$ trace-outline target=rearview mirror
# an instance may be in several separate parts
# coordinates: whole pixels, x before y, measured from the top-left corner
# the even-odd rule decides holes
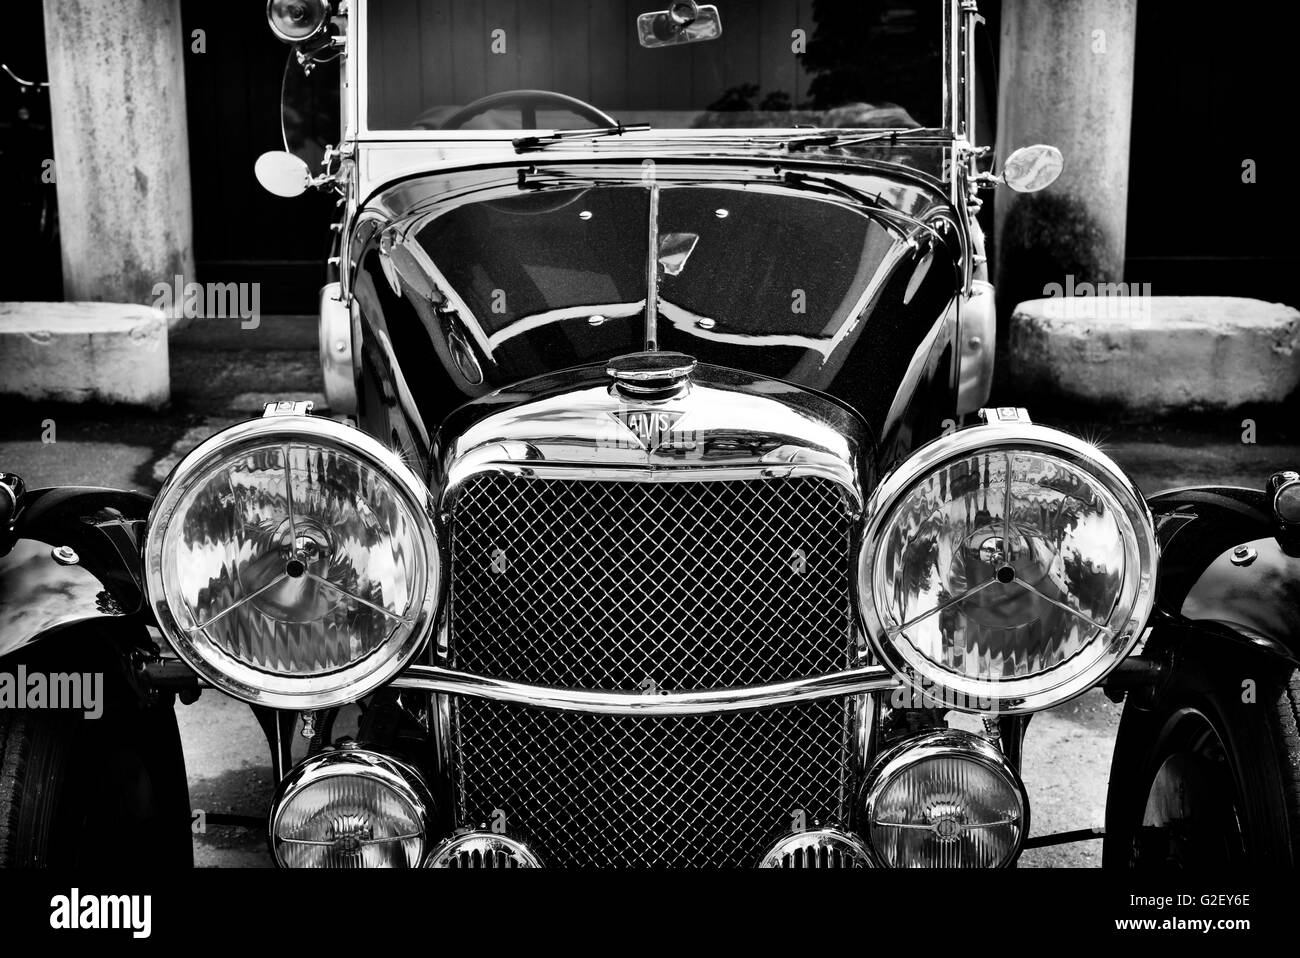
[[[666,275],[675,277],[681,274],[700,237],[696,233],[675,232],[660,236],[658,262]]]
[[[255,163],[255,175],[261,186],[273,195],[290,198],[301,195],[308,189],[311,179],[309,168],[303,160],[293,154],[283,151],[273,151],[262,154]]]
[[[721,19],[716,5],[700,5],[692,0],[672,0],[666,10],[643,13],[637,17],[638,36],[641,47],[652,48],[717,39],[722,33]]]
[[[1003,164],[999,179],[1014,191],[1022,193],[1038,192],[1050,186],[1061,174],[1064,165],[1063,154],[1056,147],[1039,144],[1020,148],[1014,151]]]

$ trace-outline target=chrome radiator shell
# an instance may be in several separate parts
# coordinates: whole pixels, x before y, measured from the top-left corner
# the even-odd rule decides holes
[[[442,535],[458,558],[449,563],[450,599],[431,662],[459,671],[541,686],[655,694],[762,685],[861,667],[867,660],[850,589],[870,446],[860,420],[838,404],[787,384],[703,366],[677,394],[653,402],[621,393],[598,368],[543,378],[511,396],[489,395],[454,415],[440,432],[433,469]],[[794,820],[845,821],[862,767],[864,696],[843,696],[749,711],[647,717],[514,705],[485,698],[436,695],[433,714],[457,826],[475,828],[498,822],[536,847],[550,865],[753,865]]]

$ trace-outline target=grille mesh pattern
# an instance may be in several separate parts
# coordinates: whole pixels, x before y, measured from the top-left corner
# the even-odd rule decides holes
[[[849,519],[845,499],[831,482],[810,478],[717,482],[629,482],[551,481],[490,474],[471,479],[459,492],[455,507],[452,549],[452,658],[459,668],[493,677],[578,688],[614,690],[722,688],[822,674],[846,667],[850,642]]]
[[[487,676],[561,687],[615,690],[691,690],[765,683],[835,671],[851,662],[850,515],[843,494],[832,482],[811,478],[691,482],[604,482],[526,478],[488,472],[466,481],[453,502],[450,660],[455,667]],[[529,841],[548,866],[753,866],[801,810],[809,822],[839,819],[847,790],[846,702],[838,699],[754,712],[673,717],[624,717],[545,711],[466,697],[453,703],[460,823],[473,826],[506,818],[508,834]]]
[[[508,832],[531,845],[547,867],[753,867],[802,811],[807,823],[839,820],[847,793],[846,700],[835,699],[752,712],[670,717],[625,717],[537,710],[486,700],[463,698],[458,702],[461,770],[460,822],[479,826],[503,819]]]

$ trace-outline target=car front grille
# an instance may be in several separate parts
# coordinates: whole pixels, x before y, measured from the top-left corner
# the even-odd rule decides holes
[[[847,800],[847,699],[833,699],[750,712],[662,717],[614,716],[541,710],[466,697],[458,701],[461,823],[483,826],[497,824],[529,845],[547,867],[754,867],[780,835],[812,822],[838,821]]]
[[[847,667],[854,659],[850,582],[851,511],[839,486],[812,477],[670,482],[551,480],[485,472],[466,481],[452,501],[449,660],[455,668],[492,677],[557,687],[654,692],[733,687],[823,674]],[[755,864],[773,839],[803,822],[839,820],[850,793],[851,700],[835,699],[742,713],[649,717],[567,713],[464,698],[451,702],[459,824],[506,823],[507,833],[529,840],[547,865],[718,866]]]

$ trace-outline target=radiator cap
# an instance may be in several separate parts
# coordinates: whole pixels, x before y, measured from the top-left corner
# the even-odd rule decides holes
[[[676,352],[643,351],[619,356],[608,361],[606,371],[615,380],[618,391],[641,396],[678,392],[686,386],[697,365],[695,358]]]

